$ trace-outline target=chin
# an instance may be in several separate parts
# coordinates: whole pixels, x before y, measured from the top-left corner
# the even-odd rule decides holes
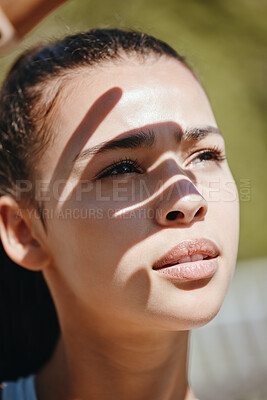
[[[199,328],[207,324],[214,319],[220,310],[225,295],[225,291],[221,291],[214,294],[213,290],[209,291],[207,287],[204,294],[200,292],[204,289],[199,289],[191,291],[191,293],[187,293],[186,299],[183,299],[183,303],[178,306],[179,302],[176,302],[177,307],[176,310],[172,309],[168,323],[172,330],[189,330]]]
[[[207,324],[214,319],[220,310],[224,299],[224,294],[221,294],[221,296],[213,297],[215,296],[207,297],[199,305],[199,303],[192,307],[191,314],[189,311],[188,313],[190,317],[185,320],[188,326],[188,329],[192,329],[199,328]]]
[[[208,313],[206,312],[201,313],[195,317],[191,324],[190,330],[193,329],[199,328],[207,324],[215,318],[218,313],[220,309],[220,307],[219,307],[215,310],[213,310]]]

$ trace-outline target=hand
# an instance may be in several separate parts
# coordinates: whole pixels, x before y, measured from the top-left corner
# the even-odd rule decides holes
[[[0,5],[11,23],[14,27],[16,31],[17,36],[21,38],[32,29],[36,25],[47,15],[53,10],[67,0],[0,0]]]

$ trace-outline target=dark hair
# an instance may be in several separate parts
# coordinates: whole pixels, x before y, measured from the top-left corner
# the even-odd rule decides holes
[[[0,94],[0,195],[7,194],[15,198],[18,190],[16,181],[31,180],[34,186],[34,166],[50,139],[46,125],[47,118],[60,91],[60,83],[69,76],[70,72],[80,67],[96,66],[107,61],[119,61],[134,55],[144,61],[148,58],[165,56],[173,58],[186,65],[184,59],[174,50],[164,42],[142,33],[122,31],[115,29],[99,29],[66,37],[56,43],[38,46],[25,53],[15,62],[3,84]],[[0,305],[2,322],[0,332],[0,343],[2,344],[0,352],[0,381],[11,380],[37,372],[47,361],[51,355],[59,335],[59,327],[55,309],[48,289],[41,272],[32,272],[20,267],[10,260],[1,245],[0,292]],[[39,205],[35,203],[32,191],[23,200],[31,202],[39,212],[43,223],[45,225]],[[44,88],[53,88],[46,96]],[[53,80],[57,80],[59,84],[52,85]]]

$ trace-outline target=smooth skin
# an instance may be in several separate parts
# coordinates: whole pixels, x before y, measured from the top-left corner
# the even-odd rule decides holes
[[[217,125],[206,95],[196,78],[185,66],[175,60],[163,57],[159,59],[150,58],[145,63],[133,57],[113,64],[109,63],[93,69],[82,68],[66,79],[47,122],[53,139],[36,166],[38,179],[46,182],[46,193],[41,196],[46,215],[47,234],[36,213],[19,209],[16,201],[7,196],[0,198],[0,228],[2,241],[7,252],[14,261],[30,270],[42,270],[55,303],[61,326],[61,336],[56,350],[49,363],[37,374],[36,385],[38,400],[81,399],[100,400],[190,400],[194,398],[187,381],[187,350],[189,330],[201,326],[211,320],[219,310],[234,270],[238,240],[239,212],[237,190],[226,160],[223,137],[217,130]],[[219,268],[211,278],[200,282],[181,283],[159,275],[152,267],[158,259],[180,242],[200,238],[212,239],[219,249]],[[113,149],[97,155],[86,154],[78,161],[77,156],[81,151],[130,133],[134,133],[141,129],[155,132],[154,146],[131,149]],[[186,140],[182,138],[184,131],[209,127],[210,133],[202,138]],[[168,219],[168,214],[177,210],[180,218]],[[124,167],[116,165],[106,171],[113,162],[124,162]],[[47,90],[58,86],[55,80]]]

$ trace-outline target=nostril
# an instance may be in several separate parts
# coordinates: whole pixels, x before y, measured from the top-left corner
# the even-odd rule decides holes
[[[195,217],[202,217],[205,213],[204,207],[200,207],[196,213],[195,212]]]
[[[180,219],[184,217],[184,214],[182,212],[178,211],[172,211],[168,213],[166,217],[169,221],[170,220]]]

